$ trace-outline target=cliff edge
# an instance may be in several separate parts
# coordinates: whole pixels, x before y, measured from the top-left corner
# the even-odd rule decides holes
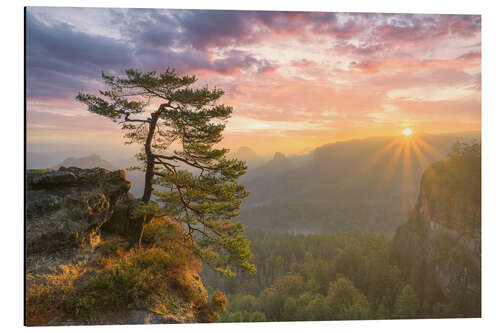
[[[214,322],[225,309],[225,296],[217,291],[210,298],[200,277],[202,263],[189,247],[187,234],[182,225],[167,217],[154,217],[142,228],[143,218],[133,218],[132,212],[139,202],[128,193],[130,185],[123,170],[112,171],[100,168],[86,169],[62,167],[58,170],[28,170],[26,176],[27,191],[26,196],[26,317],[28,326],[119,324]],[[143,236],[141,247],[136,243],[142,231]]]
[[[451,317],[479,317],[481,313],[481,158],[480,153],[452,156],[448,160],[435,163],[425,170],[421,180],[419,196],[406,224],[399,227],[393,240],[392,257],[416,288],[423,308],[433,304],[441,309],[432,309],[432,312]]]

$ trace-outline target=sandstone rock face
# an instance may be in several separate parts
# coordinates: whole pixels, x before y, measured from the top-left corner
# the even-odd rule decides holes
[[[86,169],[61,167],[56,171],[51,169],[39,170],[28,170],[26,177],[26,248],[27,326],[149,324],[185,323],[211,321],[213,315],[208,306],[208,294],[199,275],[202,268],[201,262],[183,247],[178,247],[186,238],[186,232],[182,225],[166,217],[149,219],[149,223],[157,228],[162,226],[169,229],[168,238],[160,243],[169,250],[162,254],[174,258],[189,256],[181,266],[173,266],[161,272],[160,283],[154,284],[154,294],[114,307],[85,318],[71,317],[68,313],[75,314],[73,309],[99,306],[91,300],[108,299],[106,293],[114,292],[107,287],[96,295],[92,293],[83,294],[91,281],[100,276],[102,282],[110,270],[110,260],[118,268],[121,261],[125,262],[138,254],[137,240],[142,230],[143,218],[132,218],[132,211],[141,202],[128,193],[130,186],[124,171],[110,171],[100,168]],[[153,234],[146,232],[143,239],[141,251],[154,248],[157,241]],[[136,271],[124,269],[120,276],[134,282],[138,275],[129,275]],[[159,256],[141,257],[152,260]],[[134,288],[124,291],[133,294]],[[153,263],[149,269],[158,269]],[[70,299],[79,301],[66,303]]]
[[[28,255],[39,253],[50,253],[75,246],[98,229],[112,217],[119,200],[128,195],[130,184],[126,179],[124,170],[111,172],[102,168],[82,169],[74,168],[61,168],[57,171],[49,169],[45,170],[28,170],[27,177],[26,210],[27,217],[26,224],[26,243]]]
[[[134,198],[129,192],[126,195],[122,196],[115,206],[113,215],[111,217],[101,228],[102,231],[123,236],[133,241],[137,241],[141,231],[143,220],[142,218],[133,218],[132,215],[134,208],[138,206],[141,201]]]
[[[137,310],[133,310],[129,312],[129,316],[126,321],[123,321],[122,324],[128,324],[126,325],[135,324],[166,324],[179,323],[179,322],[170,317],[163,317],[159,315],[147,311]]]
[[[455,161],[443,161],[435,163],[426,170],[422,177],[419,196],[407,222],[398,229],[393,241],[393,257],[417,288],[422,302],[433,304],[440,302],[449,302],[454,305],[456,313],[463,313],[467,316],[480,316],[481,305],[481,191],[480,158],[466,167]]]

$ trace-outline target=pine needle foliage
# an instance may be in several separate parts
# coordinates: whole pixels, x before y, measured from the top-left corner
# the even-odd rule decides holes
[[[189,238],[186,242],[204,261],[226,276],[234,276],[235,269],[255,273],[255,266],[249,262],[252,258],[247,239],[241,235],[243,228],[242,224],[234,222],[243,199],[248,195],[243,186],[236,181],[247,171],[244,161],[227,158],[228,149],[217,147],[223,137],[222,133],[232,113],[232,107],[217,102],[225,92],[219,88],[193,88],[198,79],[193,75],[179,76],[173,68],[167,68],[163,73],[149,72],[142,73],[133,69],[126,70],[124,77],[101,74],[107,88],[97,96],[80,92],[75,98],[87,105],[90,112],[106,117],[120,124],[128,144],[136,143],[142,145],[142,151],[136,155],[141,165],[133,168],[145,171],[145,186],[141,204],[135,211],[135,216],[143,216],[146,223],[147,217],[167,215],[175,218],[185,226]]]

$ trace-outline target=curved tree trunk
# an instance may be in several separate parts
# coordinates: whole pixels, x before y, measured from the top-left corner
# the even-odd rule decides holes
[[[144,203],[148,203],[150,201],[152,193],[152,183],[154,167],[154,158],[151,147],[154,134],[159,117],[159,111],[151,113],[151,119],[149,127],[148,135],[145,144],[146,162],[145,181],[145,185],[142,200]]]

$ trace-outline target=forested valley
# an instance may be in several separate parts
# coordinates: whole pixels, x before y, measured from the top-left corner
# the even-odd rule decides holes
[[[254,230],[247,232],[257,269],[256,275],[243,274],[231,279],[222,279],[213,271],[204,272],[203,277],[210,290],[221,289],[228,297],[227,311],[221,317],[220,322],[328,320],[408,318],[434,318],[459,315],[453,312],[452,304],[421,304],[418,296],[414,288],[403,275],[399,267],[391,262],[390,239],[384,235],[356,230],[351,232],[323,235],[305,235]]]
[[[408,222],[400,224],[395,233],[395,237],[369,231],[361,231],[357,228],[333,233],[298,233],[273,231],[250,227],[246,233],[257,269],[255,275],[243,273],[232,279],[224,279],[208,269],[202,273],[209,291],[220,289],[228,296],[227,310],[220,318],[221,322],[378,319],[417,318],[476,317],[481,314],[481,273],[480,269],[481,191],[481,146],[477,143],[471,144],[456,142],[445,160],[433,164],[425,170],[422,177],[418,199],[409,213]],[[312,224],[304,221],[305,226]]]

